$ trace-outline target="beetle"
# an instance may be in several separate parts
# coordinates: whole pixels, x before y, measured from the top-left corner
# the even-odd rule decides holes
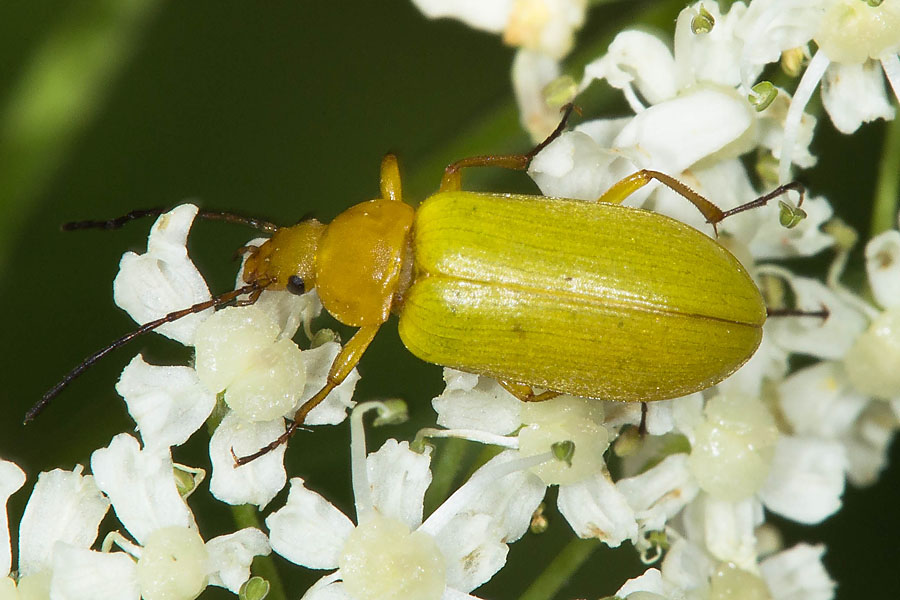
[[[689,226],[658,213],[620,205],[631,193],[655,179],[692,201],[713,226],[732,214],[758,206],[789,190],[803,191],[797,182],[784,185],[754,201],[725,212],[677,180],[659,172],[644,169],[616,183],[595,202],[517,194],[489,194],[462,190],[461,175],[464,168],[490,166],[523,170],[543,147],[560,134],[573,107],[569,106],[557,130],[527,154],[475,156],[447,166],[438,191],[415,208],[403,200],[397,157],[387,154],[380,166],[380,197],[348,208],[327,225],[311,218],[289,227],[230,217],[274,233],[264,244],[245,248],[244,287],[147,324],[79,365],[81,369],[113,348],[163,323],[249,293],[250,303],[264,290],[286,290],[298,293],[316,288],[324,308],[339,322],[358,329],[335,358],[323,388],[298,409],[286,433],[258,452],[236,460],[242,465],[287,441],[311,410],[348,376],[390,314],[397,314],[400,338],[411,353],[426,361],[495,378],[520,401],[542,401],[564,393],[599,399],[643,402],[678,397],[713,386],[742,366],[758,348],[767,314],[760,291],[739,261],[715,240]],[[28,413],[32,417],[79,372],[77,368]],[[148,213],[139,210],[115,223]],[[82,222],[74,228],[111,222]]]

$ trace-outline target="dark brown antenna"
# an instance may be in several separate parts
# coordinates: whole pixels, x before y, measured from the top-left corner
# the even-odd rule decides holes
[[[251,294],[251,300],[255,300],[259,293],[266,285],[257,281],[246,285],[233,291],[227,292],[211,299],[168,314],[163,317],[147,323],[110,344],[87,358],[79,364],[42,396],[41,400],[34,404],[26,413],[24,423],[27,424],[40,414],[54,397],[55,397],[74,380],[108,353],[126,344],[137,337],[152,331],[164,324],[172,322],[190,314],[194,314],[213,307],[218,307],[235,300],[240,296],[246,294]]]

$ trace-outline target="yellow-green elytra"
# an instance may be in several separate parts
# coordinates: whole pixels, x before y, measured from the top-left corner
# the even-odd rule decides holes
[[[744,363],[758,347],[767,313],[760,292],[739,262],[718,243],[689,226],[656,213],[611,204],[532,196],[448,192],[429,197],[417,211],[412,237],[416,276],[399,309],[399,335],[409,350],[423,360],[510,381],[585,397],[627,401],[649,401],[681,396],[715,385]]]

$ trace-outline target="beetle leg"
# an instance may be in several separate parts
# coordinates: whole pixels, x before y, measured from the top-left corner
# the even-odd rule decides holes
[[[563,117],[554,131],[545,139],[525,154],[499,155],[486,155],[470,157],[457,161],[446,167],[440,186],[440,192],[462,190],[461,173],[462,168],[477,167],[496,167],[514,170],[523,170],[527,169],[533,157],[559,136],[565,129],[568,119],[573,111],[581,112],[575,105],[570,103],[563,107]]]
[[[397,158],[394,154],[388,154],[383,157],[380,172],[380,189],[382,198],[395,201],[402,201],[401,182]]]
[[[648,410],[648,406],[647,402],[641,402],[641,418],[639,426],[639,433],[642,438],[646,436],[648,432],[647,425]]]
[[[235,466],[240,466],[248,463],[287,443],[290,438],[302,425],[309,413],[326,398],[331,391],[340,385],[358,363],[368,346],[374,338],[381,325],[362,326],[344,346],[334,360],[332,364],[324,386],[298,409],[286,431],[272,442],[252,454],[240,457],[235,456]]]
[[[707,199],[683,183],[672,177],[661,172],[644,169],[626,177],[616,183],[598,198],[598,202],[619,204],[637,190],[654,180],[658,181],[685,198],[696,206],[717,233],[717,225],[727,217],[740,212],[765,205],[768,201],[791,190],[798,192],[800,196],[798,206],[803,203],[804,191],[802,185],[798,182],[792,182],[780,186],[765,195],[727,211],[723,211]]]
[[[547,391],[537,394],[533,391],[532,387],[525,384],[510,382],[502,380],[498,380],[499,384],[519,400],[523,402],[540,402],[552,399],[561,395],[559,392]]]

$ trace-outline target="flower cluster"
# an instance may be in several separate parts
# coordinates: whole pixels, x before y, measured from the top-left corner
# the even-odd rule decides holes
[[[812,190],[800,225],[785,229],[775,205],[731,216],[715,231],[679,190],[652,182],[624,199],[625,205],[660,212],[714,236],[738,258],[762,290],[771,311],[758,352],[732,376],[703,392],[644,405],[564,396],[524,403],[493,379],[445,368],[445,391],[432,401],[437,423],[413,440],[392,440],[367,453],[362,415],[371,410],[390,423],[402,412],[394,402],[354,403],[355,369],[303,420],[306,427],[348,421],[355,516],[350,517],[284,468],[285,444],[275,445],[299,407],[325,387],[341,346],[327,330],[313,332],[312,321],[323,310],[314,290],[301,294],[266,290],[232,307],[194,311],[155,330],[195,351],[192,365],[151,366],[139,354],[126,366],[117,385],[140,437],[124,432],[92,455],[89,475],[82,466],[39,474],[18,529],[18,566],[13,570],[7,521],[0,549],[0,598],[188,600],[212,584],[252,600],[266,597],[268,585],[250,572],[253,559],[275,552],[297,566],[328,571],[303,597],[313,599],[474,599],[471,593],[505,567],[510,544],[539,529],[546,489],[555,485],[557,510],[576,536],[616,547],[630,542],[649,568],[614,592],[621,598],[720,598],[829,599],[835,586],[822,565],[825,547],[801,544],[785,549],[767,513],[812,526],[839,511],[846,482],[861,486],[878,480],[900,416],[900,230],[884,231],[864,244],[868,294],[847,287],[843,274],[857,235],[833,217],[832,203]],[[644,168],[666,173],[727,210],[746,203],[816,162],[811,146],[817,121],[807,104],[820,81],[823,106],[837,130],[850,134],[866,121],[895,117],[885,80],[900,97],[900,0],[756,0],[734,3],[725,11],[713,2],[692,4],[679,13],[672,41],[637,29],[619,32],[604,54],[587,64],[579,81],[559,75],[588,9],[586,0],[512,0],[488,3],[414,1],[427,16],[453,16],[521,47],[511,69],[523,125],[538,142],[559,124],[559,108],[592,85],[618,89],[633,114],[586,121],[561,134],[534,156],[527,171],[545,195],[595,201],[624,177]],[[141,324],[213,299],[204,279],[189,258],[185,244],[198,207],[186,204],[160,216],[150,232],[146,253],[123,255],[114,285],[116,303]],[[458,438],[494,449],[430,515],[423,508],[434,470],[446,468],[426,439]],[[209,492],[219,501],[266,511],[263,525],[204,540],[187,500],[210,471]],[[209,469],[179,465],[171,455],[205,424],[210,428]],[[832,254],[826,278],[805,277],[774,261]],[[5,501],[25,484],[25,475],[16,465],[0,460],[0,494]],[[97,537],[111,506],[118,524],[100,541]],[[271,445],[271,451],[239,467],[235,460]],[[791,372],[789,359],[804,355],[807,366]],[[273,510],[268,507],[288,485],[287,499]]]

